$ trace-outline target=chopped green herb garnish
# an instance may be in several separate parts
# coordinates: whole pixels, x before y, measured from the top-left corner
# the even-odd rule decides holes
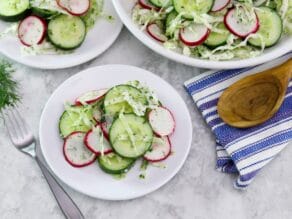
[[[147,160],[143,159],[140,169],[142,170],[146,170],[148,166],[149,162]]]
[[[113,21],[114,19],[115,18],[111,15],[108,15],[107,19],[110,21]]]
[[[143,159],[141,164],[140,171],[141,169],[141,174],[139,176],[140,179],[145,179],[146,177],[146,172],[149,162],[147,160]]]

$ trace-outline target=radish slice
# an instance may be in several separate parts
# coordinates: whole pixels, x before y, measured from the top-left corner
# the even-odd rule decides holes
[[[163,33],[162,29],[155,23],[152,23],[147,25],[146,29],[149,35],[156,40],[163,43],[163,42],[167,41],[167,38]]]
[[[113,151],[110,145],[110,144],[106,138],[101,139],[101,137],[100,133],[102,133],[101,127],[100,126],[96,126],[96,127],[88,132],[85,137],[84,142],[88,149],[97,155],[106,154],[107,154]]]
[[[232,0],[215,0],[213,6],[211,10],[212,12],[216,12],[220,11],[226,7],[230,2]]]
[[[78,97],[75,102],[75,105],[83,105],[84,103],[89,104],[91,104],[97,102],[99,100],[107,93],[108,89],[103,89],[99,90],[95,90],[87,92]]]
[[[148,115],[148,119],[153,129],[154,133],[160,137],[169,135],[173,133],[175,128],[175,122],[174,118],[172,114],[167,108],[163,107],[158,107],[158,108],[151,110],[149,114]]]
[[[159,8],[150,3],[149,0],[139,0],[139,5],[145,9],[158,11],[159,9]]]
[[[239,13],[240,15],[240,12],[238,12],[237,13],[235,7],[227,12],[224,18],[224,22],[228,30],[235,35],[243,38],[249,35],[250,34],[257,32],[259,28],[259,21],[257,16],[255,12],[254,14],[255,17],[254,22],[243,22],[241,18],[236,15]],[[244,10],[239,8],[238,10]]]
[[[65,139],[63,147],[63,151],[66,161],[71,165],[75,167],[83,167],[89,165],[95,161],[96,159],[96,155],[89,150],[87,148],[84,143],[84,140],[86,133],[80,132],[74,132],[71,134]]]
[[[30,46],[34,45],[41,44],[45,37],[45,34],[47,29],[47,25],[46,21],[39,17],[32,15],[27,17],[22,21],[21,21],[18,27],[18,36],[22,44],[26,46]]]
[[[160,138],[154,137],[153,141],[152,146],[151,145],[152,150],[145,153],[144,158],[146,160],[152,162],[159,162],[165,160],[171,153],[171,143],[168,137],[164,137]]]
[[[199,24],[193,24],[180,30],[179,37],[180,39],[185,45],[190,46],[196,46],[201,44],[207,39],[210,32],[210,31],[205,25]]]
[[[59,7],[60,7],[65,10],[72,15],[76,16],[80,16],[83,15],[89,10],[90,6],[90,1],[88,0],[56,0]]]
[[[105,138],[109,139],[109,131],[111,124],[112,123],[104,122],[102,123],[101,124],[101,128],[105,137]]]

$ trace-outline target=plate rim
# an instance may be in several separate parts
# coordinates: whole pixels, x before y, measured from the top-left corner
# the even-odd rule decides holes
[[[219,61],[205,60],[186,56],[170,50],[165,49],[164,47],[160,45],[152,39],[148,37],[141,31],[136,31],[140,29],[133,23],[131,19],[128,18],[128,14],[123,10],[121,0],[112,0],[115,9],[120,18],[123,23],[132,34],[141,42],[150,49],[159,54],[175,62],[184,64],[190,66],[208,69],[233,69],[253,66],[264,63],[277,58],[291,51],[292,47],[287,46],[283,48],[277,48],[271,53],[267,54],[263,54],[257,57],[239,60],[223,61]],[[287,38],[292,45],[292,37],[290,41],[289,37]]]
[[[169,83],[165,80],[159,76],[149,71],[135,66],[119,64],[108,64],[106,65],[95,66],[81,71],[75,74],[64,81],[56,88],[50,96],[43,108],[40,119],[39,126],[39,132],[38,130],[40,145],[40,150],[48,166],[57,177],[59,179],[68,186],[74,190],[81,193],[91,197],[104,200],[115,201],[129,200],[138,198],[144,196],[157,190],[167,184],[171,180],[173,179],[175,175],[179,172],[185,163],[189,155],[192,144],[193,134],[193,130],[191,117],[186,103],[181,96],[177,90]],[[61,90],[64,85],[73,81],[81,75],[88,71],[93,71],[98,72],[98,69],[107,68],[112,68],[110,67],[123,68],[127,68],[127,69],[131,68],[137,71],[142,71],[155,77],[160,80],[162,80],[176,92],[184,104],[183,106],[187,114],[186,114],[188,122],[190,129],[188,130],[190,138],[188,140],[188,146],[184,155],[176,167],[166,178],[166,179],[156,185],[147,190],[142,194],[130,195],[119,198],[110,197],[106,195],[100,195],[92,194],[84,190],[77,188],[71,183],[64,180],[56,173],[55,169],[48,160],[48,158],[44,152],[44,147],[42,143],[42,137],[41,128],[44,122],[44,113],[52,100],[56,96],[57,91]]]
[[[102,44],[99,50],[96,50],[96,52],[90,53],[86,53],[77,59],[76,59],[70,63],[64,64],[58,64],[58,66],[37,64],[39,63],[37,62],[31,62],[21,58],[16,58],[8,52],[0,49],[0,54],[2,54],[8,58],[16,62],[32,68],[50,70],[64,69],[78,66],[79,65],[83,64],[90,61],[104,53],[104,52],[112,46],[117,39],[120,34],[123,27],[123,24],[119,18],[118,14],[114,21],[116,21],[118,27],[115,33],[107,43]],[[109,7],[112,7],[114,11],[115,10],[113,6],[111,1],[104,1],[107,2],[112,5]],[[60,58],[63,56],[61,55],[56,54],[56,59]],[[110,21],[109,24],[111,25]]]

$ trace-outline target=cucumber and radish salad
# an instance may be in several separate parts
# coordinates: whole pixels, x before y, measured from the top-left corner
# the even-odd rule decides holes
[[[103,6],[103,0],[0,0],[0,21],[9,22],[18,27],[15,30],[15,34],[25,49],[24,51],[37,50],[39,51],[31,51],[32,54],[37,53],[42,54],[42,48],[44,55],[49,47],[51,50],[63,52],[69,52],[81,46],[86,37],[87,33],[101,15]]]
[[[283,36],[292,34],[292,0],[264,0],[260,1],[246,0],[138,0],[132,11],[132,20],[142,28],[140,29],[166,48],[183,54],[187,56],[212,60],[227,60],[251,58],[262,54],[265,49],[276,45]]]
[[[175,119],[171,111],[161,103],[155,93],[148,87],[138,81],[129,81],[129,82],[105,89],[92,90],[82,94],[72,103],[65,103],[65,110],[60,117],[59,122],[59,132],[64,141],[63,146],[63,153],[66,161],[74,167],[84,167],[94,163],[102,170],[106,173],[115,175],[126,174],[134,164],[136,160],[141,159],[145,162],[156,164],[167,159],[171,154],[172,150],[171,143],[171,136],[175,130]]]

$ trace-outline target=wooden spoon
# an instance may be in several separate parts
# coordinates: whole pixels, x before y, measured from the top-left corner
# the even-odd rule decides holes
[[[245,128],[258,125],[270,119],[278,110],[283,102],[290,78],[292,77],[292,60],[291,57],[288,61],[276,67],[244,78],[236,82],[223,92],[218,102],[218,113],[224,122],[232,126],[240,128]]]

